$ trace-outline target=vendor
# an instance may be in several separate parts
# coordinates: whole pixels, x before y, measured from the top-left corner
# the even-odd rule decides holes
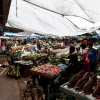
[[[50,47],[48,41],[46,41],[45,48],[45,49],[49,49]]]
[[[73,74],[77,73],[78,71],[78,59],[77,55],[75,51],[75,46],[73,45],[71,45],[69,49],[69,56],[67,57],[69,60],[68,66],[64,69],[62,73],[58,76],[57,77],[54,81],[54,82],[51,87],[53,90],[53,91],[57,91],[56,90],[60,88],[58,87],[62,84],[63,84],[68,81],[68,78]],[[53,98],[53,100],[54,100],[54,99]]]
[[[41,50],[41,44],[40,40],[37,40],[37,49],[40,50]]]
[[[15,42],[14,46],[17,47],[18,45],[18,41],[15,41]]]
[[[69,61],[68,65],[65,70],[65,73],[69,76],[72,74],[74,74],[78,72],[78,60],[77,53],[75,51],[75,46],[71,45],[73,46],[70,46],[69,51],[69,56],[68,57]]]
[[[58,83],[57,84],[63,84],[63,82],[66,82],[67,79],[68,79],[68,77],[70,77],[73,74],[77,73],[80,70],[78,68],[79,68],[79,65],[78,65],[78,57],[77,57],[77,53],[75,52],[75,46],[72,45],[72,46],[70,46],[70,48],[69,48],[69,56],[67,57],[69,60],[68,66],[66,67],[66,69],[63,70],[62,74],[55,79],[54,84]],[[61,79],[64,79],[64,80]],[[64,81],[65,80],[65,81]]]
[[[37,46],[34,44],[30,45],[30,49],[29,47],[30,50],[28,50],[32,53],[36,53],[37,51]]]
[[[90,72],[90,61],[88,55],[88,50],[86,48],[86,44],[81,44],[82,51],[81,52],[81,57],[80,61],[82,70],[84,70],[86,72]]]

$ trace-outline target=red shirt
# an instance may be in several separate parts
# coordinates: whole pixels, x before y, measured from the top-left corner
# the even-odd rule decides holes
[[[3,42],[5,41],[1,42],[1,46],[5,46],[5,42]]]

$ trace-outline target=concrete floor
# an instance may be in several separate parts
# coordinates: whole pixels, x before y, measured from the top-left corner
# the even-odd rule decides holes
[[[10,78],[7,76],[8,68],[4,68],[0,67],[0,100],[21,100],[22,98],[23,90],[25,89],[26,85],[26,80],[28,79],[24,78],[21,78],[17,80],[13,78]]]
[[[7,68],[6,70],[5,69],[0,69],[3,70],[1,72],[4,70],[5,70],[5,71],[5,72],[1,74],[0,79],[0,100],[21,100],[20,97],[20,93],[18,88],[17,81],[14,79],[12,79],[8,78],[6,74],[7,74]]]

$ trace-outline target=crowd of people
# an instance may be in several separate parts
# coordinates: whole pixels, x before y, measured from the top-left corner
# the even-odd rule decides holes
[[[79,43],[81,44],[77,46],[77,44],[75,44],[71,41],[73,41],[72,39],[64,38],[62,39],[57,40],[59,41],[55,40],[45,39],[46,40],[37,39],[33,39],[31,42],[31,44],[29,50],[30,52],[34,52],[41,51],[42,48],[46,49],[44,50],[48,50],[53,46],[51,45],[55,42],[61,41],[59,42],[64,43],[60,45],[63,46],[68,46],[66,45],[70,46],[69,49],[69,64],[67,68],[67,69],[69,68],[70,70],[69,66],[72,66],[73,71],[76,71],[74,70],[78,68],[74,68],[73,66],[80,66],[79,64],[78,57],[76,57],[77,55],[77,53],[81,55],[80,58],[81,56],[80,61],[81,65],[85,72],[86,71],[94,71],[96,70],[95,66],[98,64],[96,63],[100,64],[99,62],[100,60],[99,53],[100,52],[96,50],[93,48],[93,44],[95,44],[91,42],[86,39],[85,39]],[[4,52],[8,50],[9,49],[9,45],[8,47],[9,43],[6,40],[2,39],[1,42],[1,48],[2,52]],[[19,46],[23,43],[22,42],[21,40],[15,40],[17,41],[13,41],[12,44],[14,46]],[[26,38],[24,41],[25,44],[27,44]],[[71,43],[71,47],[70,45]],[[68,72],[70,72],[69,70]]]
[[[69,57],[69,63],[66,69],[67,69],[67,71],[73,74],[79,70],[81,69],[85,71],[86,72],[91,72],[96,73],[96,67],[98,63],[99,65],[99,58],[98,60],[99,54],[99,49],[95,49],[93,46],[93,43],[91,42],[82,42],[81,46],[80,44],[80,49],[77,53],[77,51],[75,51],[75,45],[71,45],[69,49],[69,54],[68,59]],[[80,59],[78,61],[78,55],[80,55]],[[69,70],[71,71],[68,71]]]

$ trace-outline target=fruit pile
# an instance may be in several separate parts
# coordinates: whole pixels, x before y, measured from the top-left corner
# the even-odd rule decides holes
[[[53,75],[54,75],[62,71],[66,66],[62,65],[63,66],[56,66],[50,65],[44,64],[46,65],[36,67],[31,69],[34,71],[35,71],[47,74],[52,76]]]

